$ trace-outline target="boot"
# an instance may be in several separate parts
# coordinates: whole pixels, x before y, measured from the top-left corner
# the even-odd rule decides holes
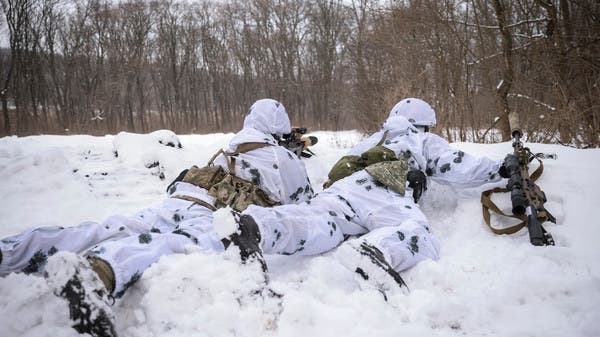
[[[86,333],[96,337],[117,337],[114,324],[114,315],[110,307],[110,297],[108,291],[85,258],[69,253],[58,253],[49,259],[45,271],[45,275],[49,285],[56,296],[63,298],[68,302],[70,318],[73,322],[72,326],[78,333]]]
[[[116,284],[115,276],[112,267],[104,260],[100,258],[94,256],[90,256],[87,258],[92,269],[98,276],[107,290],[110,295],[114,292]]]
[[[407,285],[402,278],[385,259],[383,253],[376,247],[365,242],[357,243],[357,241],[350,241],[340,246],[338,250],[337,257],[343,265],[357,274],[361,284],[366,285],[367,288],[374,288],[382,293],[386,302],[388,292],[400,289],[406,293],[408,290]]]
[[[237,225],[237,231],[222,240],[226,250],[232,243],[240,249],[240,256],[243,263],[250,261],[256,261],[260,264],[263,271],[267,272],[267,265],[263,256],[260,246],[261,237],[259,228],[254,219],[249,215],[243,214],[245,215],[236,216],[235,218]]]

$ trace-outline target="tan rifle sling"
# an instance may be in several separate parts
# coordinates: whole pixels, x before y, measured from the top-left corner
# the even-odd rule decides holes
[[[239,154],[244,153],[261,148],[269,146],[273,146],[273,144],[256,142],[249,142],[245,143],[239,144],[234,152],[228,152],[222,149],[221,149],[211,157],[206,166],[211,166],[216,158],[221,154],[223,154],[228,162],[228,166],[229,172],[233,175],[235,175],[235,157]]]
[[[510,191],[508,189],[499,187],[484,191],[481,196],[482,210],[484,219],[488,227],[497,235],[510,234],[516,233],[527,225],[527,215],[523,214],[522,215],[506,214],[491,200],[491,195],[495,193],[505,193]],[[521,222],[512,226],[504,228],[497,228],[491,225],[491,221],[490,210],[502,216],[515,218],[521,220]],[[530,179],[535,182],[541,175],[543,171],[543,165],[542,161],[536,158],[540,164],[538,168],[531,174]],[[541,212],[539,218],[541,223],[545,222],[547,219]]]

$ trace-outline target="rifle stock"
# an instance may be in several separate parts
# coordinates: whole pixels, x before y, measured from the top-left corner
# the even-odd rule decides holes
[[[537,246],[548,245],[547,241],[545,237],[543,228],[538,218],[537,211],[533,206],[529,206],[527,210],[527,226],[529,234],[531,244]]]

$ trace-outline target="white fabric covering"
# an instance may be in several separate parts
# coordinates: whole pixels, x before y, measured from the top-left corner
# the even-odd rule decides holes
[[[262,236],[262,246],[265,253],[311,255],[329,251],[341,243],[348,235],[363,235],[356,240],[363,240],[380,249],[390,264],[398,271],[408,268],[426,258],[437,259],[439,255],[439,244],[430,231],[428,220],[413,200],[412,189],[407,186],[406,195],[401,195],[376,182],[364,169],[336,182],[306,203],[269,208],[249,207],[245,212],[253,217],[259,226]],[[442,137],[429,133],[420,133],[405,117],[393,115],[384,124],[382,129],[354,147],[348,154],[358,155],[374,146],[381,140],[385,130],[389,130],[383,145],[395,152],[398,157],[407,157],[410,168],[423,171],[428,177],[442,183],[463,186],[473,186],[500,180],[497,172],[501,162],[483,158],[477,158],[452,148]]]
[[[177,182],[168,190],[168,198],[158,205],[147,208],[131,216],[115,215],[100,223],[88,222],[72,227],[37,227],[3,240],[0,245],[4,259],[0,265],[0,275],[20,271],[39,260],[40,264],[28,269],[35,273],[43,264],[45,258],[57,251],[67,251],[97,256],[110,264],[115,274],[116,282],[115,294],[119,296],[140,277],[144,270],[165,254],[185,253],[187,245],[195,245],[208,250],[223,251],[223,245],[213,227],[213,212],[199,204],[172,196],[189,196],[213,204],[213,199],[206,190],[184,182]],[[257,100],[244,122],[244,128],[233,137],[229,145],[229,151],[234,151],[240,144],[248,142],[261,142],[273,145],[239,154],[235,162],[235,175],[256,183],[274,200],[284,204],[307,200],[314,195],[304,165],[299,158],[283,147],[279,146],[271,134],[289,133],[289,119],[283,105],[273,100]],[[214,163],[228,169],[226,158],[221,154]],[[36,259],[35,255],[45,257]]]

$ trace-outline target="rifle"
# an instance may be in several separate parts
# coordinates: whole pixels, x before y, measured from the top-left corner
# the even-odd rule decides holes
[[[307,131],[307,129],[303,127],[294,127],[289,134],[284,134],[281,138],[275,137],[278,141],[279,145],[284,147],[295,154],[299,157],[309,158],[316,154],[307,148],[314,145],[318,142],[318,138],[314,136],[304,136]]]
[[[557,154],[532,153],[528,147],[524,147],[521,141],[522,134],[518,126],[518,119],[512,115],[511,126],[517,126],[512,130],[513,144],[513,153],[507,155],[499,171],[500,176],[509,179],[506,188],[497,188],[483,192],[481,198],[484,220],[495,234],[512,234],[527,226],[531,244],[536,246],[551,245],[555,244],[551,235],[542,225],[546,220],[556,224],[556,218],[543,206],[547,199],[545,194],[535,182],[543,172],[543,166],[542,159],[557,159]],[[521,223],[508,228],[498,229],[491,226],[489,209],[504,216],[520,219]],[[491,200],[490,195],[499,192],[511,192],[512,215],[503,213]],[[539,162],[539,167],[530,175],[528,171],[528,164],[535,159]]]

